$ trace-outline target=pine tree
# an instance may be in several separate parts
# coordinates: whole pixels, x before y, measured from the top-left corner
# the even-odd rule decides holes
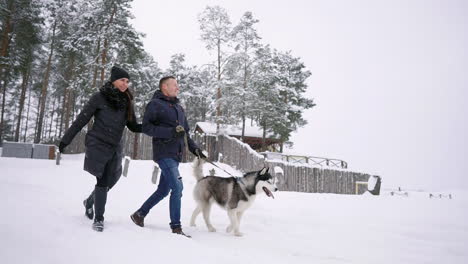
[[[216,108],[216,118],[217,130],[219,130],[219,126],[222,121],[222,110],[221,106],[222,90],[224,85],[222,81],[222,77],[225,65],[229,62],[229,57],[224,49],[224,48],[230,44],[232,36],[231,33],[231,23],[228,15],[225,9],[219,6],[207,6],[203,12],[199,14],[198,19],[200,26],[202,40],[204,41],[208,50],[215,50],[217,59],[215,68],[217,72],[216,81],[217,79]]]
[[[285,122],[282,112],[284,111],[285,106],[279,99],[279,91],[277,88],[275,80],[275,74],[273,60],[274,53],[267,44],[256,51],[255,77],[253,83],[255,94],[256,102],[251,106],[253,110],[253,117],[256,121],[263,131],[262,136],[262,150],[265,150],[266,146],[266,139],[267,133],[271,132],[275,123]]]
[[[273,124],[273,132],[280,137],[282,143],[286,142],[289,139],[291,132],[295,131],[299,128],[307,124],[307,122],[303,117],[303,112],[307,109],[311,109],[314,105],[313,100],[303,97],[308,87],[306,81],[311,75],[310,71],[306,70],[304,63],[300,61],[300,57],[293,57],[290,52],[281,52],[275,51],[273,59],[275,82],[279,92],[279,98],[281,102],[285,106],[282,112],[285,122],[278,122]],[[281,152],[283,148],[283,145],[281,145]]]
[[[243,140],[245,133],[245,124],[247,116],[251,114],[246,106],[254,104],[254,97],[251,96],[253,89],[252,83],[254,78],[253,73],[253,69],[255,61],[255,52],[260,46],[260,39],[254,26],[260,20],[254,19],[252,12],[245,12],[238,25],[234,27],[232,33],[236,54],[231,73],[231,77],[233,90],[232,100],[233,112],[241,119],[242,125],[242,129],[241,140]]]

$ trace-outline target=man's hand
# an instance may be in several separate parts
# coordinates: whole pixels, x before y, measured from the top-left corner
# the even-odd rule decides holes
[[[65,148],[68,144],[63,143],[65,142],[60,142],[59,145],[59,152],[62,153],[63,153]]]
[[[184,136],[185,134],[185,130],[182,126],[178,125],[178,126],[174,128],[173,133],[173,135],[175,138],[179,138]]]
[[[197,148],[196,150],[195,148],[195,154],[198,158],[205,159],[207,158],[208,153],[206,151],[202,151],[202,150]]]

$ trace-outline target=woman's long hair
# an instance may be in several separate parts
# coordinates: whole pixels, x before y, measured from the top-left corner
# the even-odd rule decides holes
[[[133,120],[134,110],[133,101],[134,97],[129,88],[127,88],[127,89],[124,93],[126,94],[128,98],[127,111],[127,119],[128,121],[132,121]]]

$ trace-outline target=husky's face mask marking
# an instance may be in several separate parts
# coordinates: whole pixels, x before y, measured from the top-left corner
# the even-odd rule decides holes
[[[276,185],[275,179],[269,172],[269,168],[267,167],[259,171],[257,177],[258,181],[256,185],[256,189],[258,194],[259,193],[261,189],[268,197],[274,198],[273,193],[274,192],[278,191],[278,189]]]

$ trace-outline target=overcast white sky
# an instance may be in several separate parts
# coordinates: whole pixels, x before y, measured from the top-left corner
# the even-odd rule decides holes
[[[280,50],[291,50],[294,56],[300,56],[312,74],[308,81],[307,97],[314,99],[317,106],[304,114],[309,123],[291,138],[295,145],[294,151],[314,156],[322,156],[346,160],[352,170],[377,174],[383,177],[384,187],[422,188],[428,190],[468,189],[468,107],[466,102],[468,95],[468,1],[440,0],[408,0],[300,1],[252,0],[220,1],[191,0],[152,1],[134,0],[135,29],[148,35],[144,41],[145,46],[163,69],[168,66],[170,56],[176,53],[185,53],[189,64],[203,64],[214,60],[214,54],[209,54],[201,41],[197,15],[208,5],[219,5],[228,10],[232,23],[236,24],[245,11],[251,11],[258,20],[258,31],[264,42]]]

